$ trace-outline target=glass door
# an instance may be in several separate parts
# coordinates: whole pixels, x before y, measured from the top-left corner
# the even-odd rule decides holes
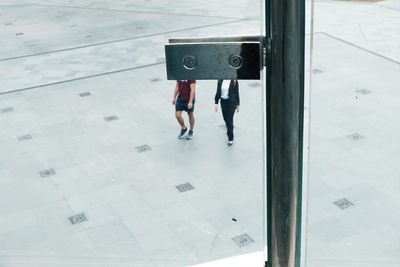
[[[243,254],[263,251],[263,187],[264,146],[263,139],[263,83],[256,80],[239,80],[240,108],[234,112],[234,144],[228,145],[227,127],[220,107],[215,111],[216,80],[196,80],[193,137],[178,139],[181,129],[176,117],[176,105],[172,105],[176,81],[166,81],[164,46],[169,38],[262,35],[262,1],[258,0],[156,1],[109,1],[31,0],[28,5],[16,0],[5,0],[0,5],[0,38],[3,44],[0,53],[0,71],[2,79],[0,89],[0,266],[76,266],[80,264],[94,266],[188,266]],[[190,127],[187,113],[183,111],[185,126]]]
[[[311,76],[310,143],[308,193],[307,240],[306,267],[323,266],[329,267],[340,266],[400,266],[400,227],[399,223],[400,189],[398,142],[400,120],[396,115],[399,111],[398,94],[400,81],[399,70],[399,6],[397,1],[313,1],[314,9],[314,28],[311,34],[313,40]]]

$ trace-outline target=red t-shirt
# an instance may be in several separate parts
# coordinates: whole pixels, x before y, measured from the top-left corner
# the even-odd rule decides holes
[[[190,98],[190,93],[191,91],[190,86],[191,84],[195,84],[197,82],[194,80],[177,80],[179,88],[178,95],[178,99],[181,100],[189,100]]]

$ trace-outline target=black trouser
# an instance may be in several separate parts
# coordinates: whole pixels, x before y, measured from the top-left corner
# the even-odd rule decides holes
[[[224,120],[226,125],[227,131],[227,133],[229,141],[233,141],[234,136],[233,131],[234,126],[233,123],[233,117],[236,109],[236,105],[229,99],[221,99],[221,107]]]

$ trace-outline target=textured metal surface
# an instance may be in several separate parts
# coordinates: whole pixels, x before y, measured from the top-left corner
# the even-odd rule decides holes
[[[230,43],[222,43],[204,43],[182,44],[170,44],[165,46],[167,74],[168,80],[172,80],[191,79],[195,80],[220,79],[260,79],[260,42]]]
[[[223,37],[206,37],[184,38],[173,38],[169,39],[169,43],[172,44],[180,44],[199,43],[218,43],[239,42],[256,42],[260,43],[262,40],[262,36],[225,36]]]

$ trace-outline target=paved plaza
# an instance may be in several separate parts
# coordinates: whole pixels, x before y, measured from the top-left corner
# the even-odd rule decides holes
[[[0,174],[0,267],[56,267],[85,266],[182,267],[263,250],[263,81],[240,81],[241,110],[235,116],[235,144],[228,148],[222,115],[213,111],[216,81],[198,81],[195,111],[196,118],[195,135],[192,140],[177,140],[179,129],[171,102],[175,82],[166,80],[164,47],[169,38],[186,37],[257,35],[261,33],[261,2],[257,0],[226,1],[120,0],[2,0],[0,4]],[[306,104],[306,114],[311,113],[309,178],[305,188],[308,209],[305,220],[307,267],[400,267],[400,143],[398,139],[400,131],[400,36],[400,4],[397,0],[379,1],[315,1],[313,36],[307,25],[307,43],[313,38],[312,67],[306,71],[312,74],[311,103]],[[310,3],[307,4],[307,21],[310,22]]]

